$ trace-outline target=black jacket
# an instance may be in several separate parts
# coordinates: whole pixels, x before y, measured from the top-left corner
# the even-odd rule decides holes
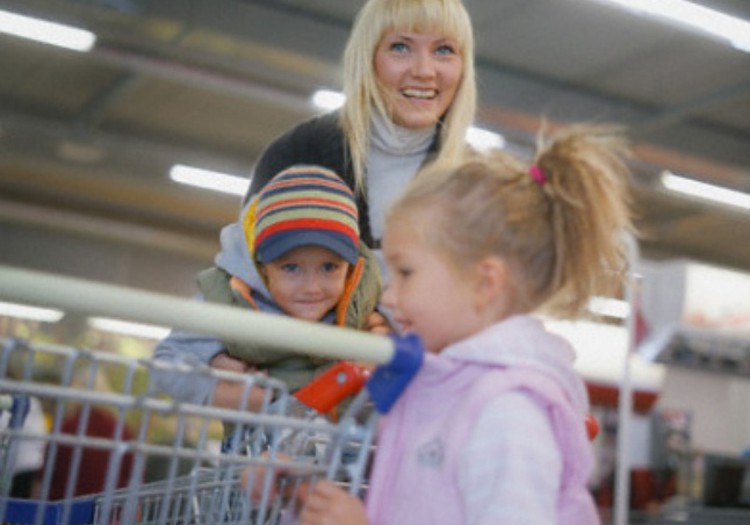
[[[308,120],[297,125],[272,142],[262,154],[255,167],[250,186],[244,202],[262,189],[268,181],[281,171],[295,164],[306,164],[323,166],[336,172],[353,191],[354,189],[354,172],[343,131],[339,124],[339,112],[335,111]],[[370,227],[368,202],[363,192],[357,195],[359,217],[360,238],[369,247],[375,249],[379,248],[373,238]],[[429,153],[437,152],[438,142],[436,137],[429,149]]]

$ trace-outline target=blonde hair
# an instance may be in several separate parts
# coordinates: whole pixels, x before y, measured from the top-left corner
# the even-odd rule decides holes
[[[467,268],[487,256],[497,256],[509,264],[516,300],[514,313],[526,313],[543,306],[547,313],[564,318],[574,318],[583,312],[591,296],[618,292],[628,263],[623,235],[634,232],[627,189],[627,144],[618,128],[603,126],[575,126],[559,133],[545,146],[542,142],[532,165],[539,168],[537,179],[530,174],[532,167],[503,152],[476,154],[462,163],[451,167],[432,165],[421,172],[392,207],[387,218],[388,225],[410,213],[429,212],[435,219],[424,232],[425,242],[459,268]]]
[[[476,113],[476,84],[474,62],[474,40],[472,24],[468,14],[460,0],[369,0],[358,13],[344,53],[343,66],[343,79],[346,101],[341,111],[340,122],[347,139],[354,175],[356,191],[362,192],[364,187],[366,156],[369,139],[371,119],[375,108],[384,115],[388,115],[387,106],[380,91],[374,68],[375,53],[382,36],[389,31],[396,30],[425,32],[432,31],[449,36],[457,41],[463,62],[462,76],[453,101],[441,121],[437,161],[447,161],[459,159],[465,148],[465,134]]]

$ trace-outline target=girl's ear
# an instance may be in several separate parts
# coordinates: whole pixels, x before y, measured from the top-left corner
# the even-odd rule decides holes
[[[504,260],[495,256],[489,256],[480,260],[476,265],[475,298],[475,306],[480,310],[490,306],[494,306],[498,305],[498,301],[507,302],[510,298],[508,295],[510,290],[509,283],[509,271],[508,266]]]

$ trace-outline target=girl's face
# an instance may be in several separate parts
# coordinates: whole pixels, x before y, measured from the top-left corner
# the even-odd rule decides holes
[[[475,306],[475,283],[470,276],[462,275],[441,256],[423,242],[423,234],[431,213],[416,210],[399,220],[397,227],[387,227],[383,242],[383,249],[390,277],[382,299],[383,304],[393,311],[394,318],[405,332],[416,332],[422,339],[427,350],[438,354],[447,346],[465,338],[481,329],[481,322]]]
[[[399,126],[410,129],[419,129],[435,125],[452,103],[463,73],[463,59],[459,53],[457,42],[450,38],[437,34],[392,31],[384,34],[376,48],[374,66],[384,97],[392,112],[391,119]]]
[[[267,281],[270,294],[277,304],[292,317],[312,321],[319,321],[337,305],[344,291],[349,265],[345,260],[330,250],[319,246],[304,246],[292,250],[275,260],[262,266],[261,270]]]

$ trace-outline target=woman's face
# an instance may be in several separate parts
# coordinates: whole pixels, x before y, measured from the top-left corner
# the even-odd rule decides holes
[[[455,40],[438,34],[393,31],[384,33],[376,49],[374,64],[376,74],[387,104],[391,111],[391,117],[396,125],[410,129],[417,129],[433,126],[449,108],[453,101],[463,72],[463,60],[458,51],[458,45]]]

